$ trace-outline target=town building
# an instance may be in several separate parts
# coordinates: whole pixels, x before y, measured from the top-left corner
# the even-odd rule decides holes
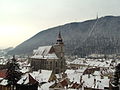
[[[12,87],[11,88],[9,84],[8,86],[8,80],[4,78],[6,78],[6,74],[7,70],[0,70],[0,90],[13,90]]]
[[[29,74],[25,74],[27,75],[24,79],[24,77],[20,79],[17,83],[16,88],[16,90],[38,90],[38,83],[39,85],[38,81],[37,81]]]
[[[0,70],[8,68],[7,67],[7,62],[8,62],[5,58],[1,57],[0,58]]]
[[[56,44],[49,46],[42,46],[38,48],[39,49],[33,51],[33,55],[30,59],[31,61],[31,65],[33,69],[33,70],[37,70],[41,69],[46,70],[51,70],[55,73],[60,73],[65,71],[66,70],[66,66],[64,54],[64,45],[63,40],[61,36],[61,33],[59,32]]]

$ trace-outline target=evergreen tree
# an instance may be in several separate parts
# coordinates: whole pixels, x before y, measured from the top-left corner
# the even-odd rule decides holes
[[[120,83],[119,84],[120,74],[120,62],[116,67],[115,69],[114,78],[113,84],[116,86],[118,86]]]
[[[14,86],[16,85],[18,80],[21,78],[21,74],[20,70],[19,65],[16,60],[14,55],[13,57],[8,63],[7,74],[6,79],[8,80],[8,84],[11,85],[13,85],[13,90],[14,90]]]

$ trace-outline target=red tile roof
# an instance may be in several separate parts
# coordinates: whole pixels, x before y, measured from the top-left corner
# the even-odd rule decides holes
[[[73,83],[74,84],[70,87],[74,89],[80,88],[80,84],[79,84],[77,82]]]
[[[29,84],[35,84],[39,82],[37,81],[36,81],[29,73]]]
[[[64,80],[60,82],[63,87],[68,85],[68,83],[65,78]]]
[[[0,70],[0,78],[5,78],[6,76],[6,74],[7,70]]]

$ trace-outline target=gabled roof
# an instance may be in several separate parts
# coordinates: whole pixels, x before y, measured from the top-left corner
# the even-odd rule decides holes
[[[76,82],[72,84],[74,85],[71,86],[71,88],[76,89],[78,89],[82,86]]]
[[[36,81],[29,73],[29,84],[35,84],[39,82],[37,81]]]
[[[63,87],[67,86],[69,84],[67,80],[68,79],[64,79],[64,80],[60,82]]]
[[[23,76],[22,77],[17,83],[18,84],[34,84],[38,83],[30,74],[26,74]]]
[[[23,75],[19,81],[18,80],[17,84],[33,84],[37,83],[48,82],[49,79],[52,73],[52,71],[48,70],[42,70],[40,71],[35,71],[31,73],[27,73]]]
[[[33,51],[33,55],[34,54],[31,58],[40,59],[58,59],[57,55],[55,54],[53,46],[44,46],[40,47],[36,50]]]
[[[41,47],[40,47],[36,50],[33,51],[34,56],[35,55],[39,55],[46,56],[50,51],[52,47],[53,46],[43,46]]]
[[[0,85],[6,86],[7,84],[8,86],[8,80],[4,79],[1,79],[0,81]]]
[[[30,58],[39,59],[58,59],[58,58],[55,53],[51,53],[53,54],[49,54],[45,56],[39,55],[35,55]]]
[[[38,71],[34,71],[31,73],[29,74],[34,78],[40,83],[44,82],[48,82],[50,77],[52,73],[52,70],[42,70]]]

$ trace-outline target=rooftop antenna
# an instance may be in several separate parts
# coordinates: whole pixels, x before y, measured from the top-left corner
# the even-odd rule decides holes
[[[96,18],[98,21],[98,14],[97,12]]]
[[[88,36],[82,41],[82,45],[92,34],[93,32],[94,34],[95,28],[97,25],[99,21],[98,14],[97,12],[97,16],[95,21],[92,26],[92,27],[89,28]],[[77,46],[76,49],[78,48]]]
[[[85,38],[83,42],[85,42],[91,35],[95,30],[95,28],[98,22],[99,18],[98,17],[98,12],[97,15],[96,20],[90,29],[89,34],[88,32],[88,37]]]

